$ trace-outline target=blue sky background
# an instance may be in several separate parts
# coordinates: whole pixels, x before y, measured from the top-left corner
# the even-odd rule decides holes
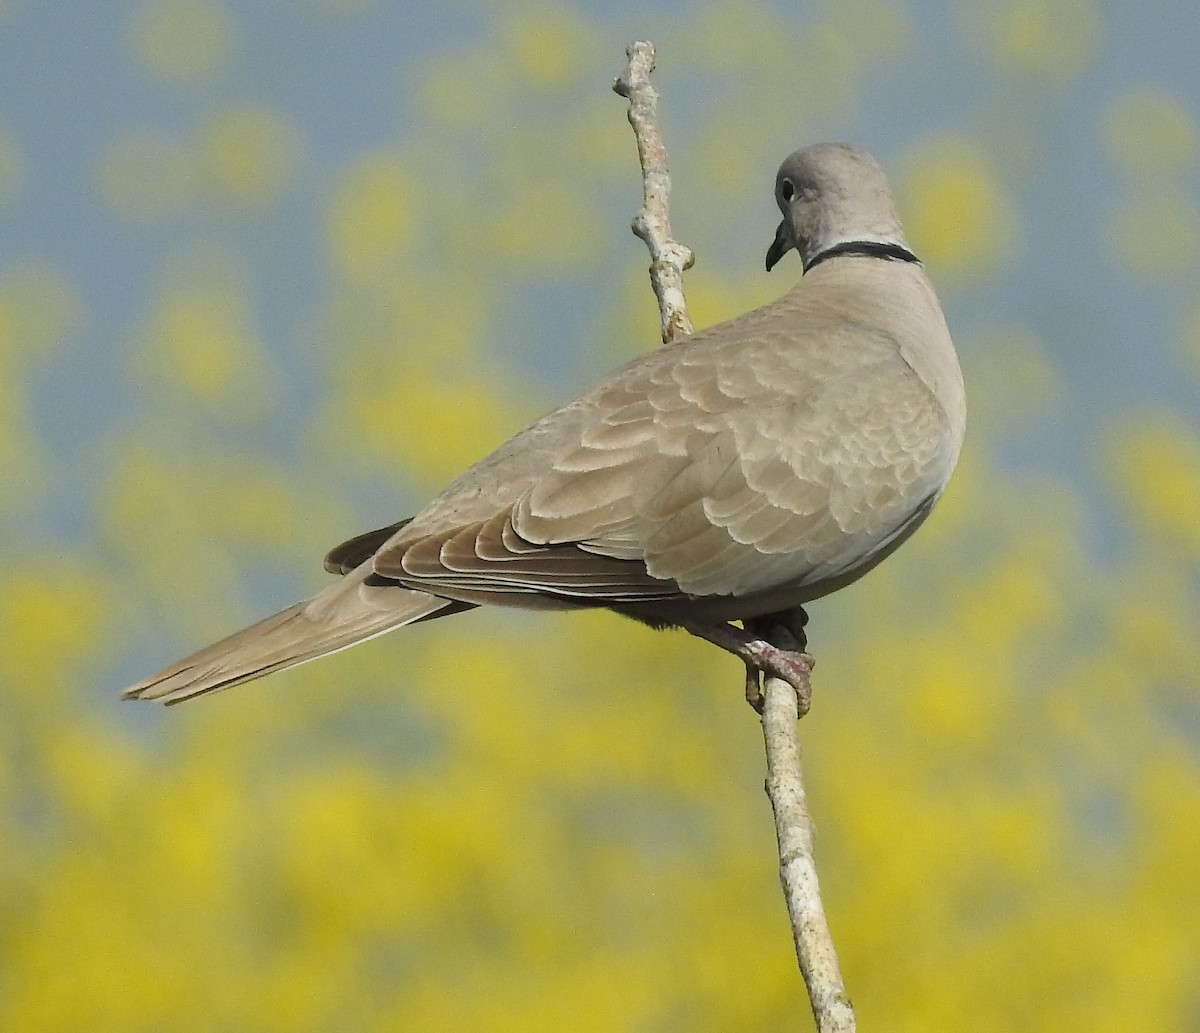
[[[155,6],[14,2],[0,21],[0,128],[17,155],[18,185],[0,211],[6,259],[50,262],[72,285],[85,310],[69,360],[41,373],[34,393],[38,430],[61,462],[78,463],[42,512],[37,535],[86,534],[90,442],[119,432],[137,419],[139,402],[116,360],[147,302],[148,287],[172,252],[189,241],[214,241],[236,248],[256,288],[256,324],[294,402],[263,435],[275,439],[319,389],[296,350],[329,286],[322,258],[321,205],[348,155],[422,139],[422,77],[486,50],[497,16],[487,5],[330,5],[264,2],[219,9],[231,40],[219,72],[198,83],[157,83],[147,77],[134,43],[137,21]],[[812,138],[844,137],[867,145],[895,168],[915,142],[947,130],[979,135],[1008,176],[1015,226],[1010,253],[996,274],[942,287],[947,311],[970,359],[971,334],[980,328],[1020,322],[1043,343],[1064,395],[1050,425],[997,442],[1006,463],[1067,478],[1093,500],[1098,472],[1091,447],[1117,413],[1163,404],[1197,419],[1195,356],[1179,344],[1180,328],[1191,313],[1196,254],[1158,278],[1132,273],[1113,237],[1111,212],[1136,199],[1143,184],[1115,165],[1105,148],[1104,119],[1123,93],[1142,87],[1167,92],[1187,111],[1200,102],[1191,11],[1177,5],[1081,5],[1096,42],[1072,74],[1035,76],[992,64],[965,24],[986,19],[983,6],[931,3],[903,7],[908,39],[828,82],[847,102],[831,105],[805,91],[821,87],[800,67],[767,69],[738,83],[743,119],[769,111],[772,130],[755,141],[762,157],[759,189],[707,211],[691,204],[704,171],[689,168],[688,154],[704,134],[710,107],[727,105],[731,81],[717,68],[679,61],[695,6],[662,4],[650,17],[633,5],[579,4],[594,103],[601,103],[625,41],[640,32],[659,42],[666,135],[678,170],[676,220],[683,238],[705,236],[701,261],[745,279],[756,274],[773,221],[768,187],[777,157]],[[107,148],[133,127],[180,140],[216,105],[258,103],[285,115],[297,137],[298,160],[279,202],[260,212],[227,212],[204,206],[131,225],[98,199],[97,165]],[[642,260],[633,241],[606,237],[604,259],[585,277],[545,277],[516,287],[511,302],[524,340],[513,358],[529,357],[551,400],[582,383],[579,351],[557,331],[565,314],[605,306],[617,277]],[[622,227],[636,199],[636,178],[631,174],[600,198],[609,225]],[[487,203],[487,188],[472,184],[470,147],[461,146],[462,165],[447,171],[463,184],[462,206]],[[798,35],[828,14],[827,4],[771,12]],[[1178,179],[1189,197],[1197,185],[1194,159]],[[1097,512],[1100,541],[1116,532],[1113,521]],[[1153,226],[1135,248],[1155,249]],[[335,353],[337,341],[310,342]]]

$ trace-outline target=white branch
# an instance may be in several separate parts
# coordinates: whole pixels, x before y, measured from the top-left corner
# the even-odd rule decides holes
[[[801,751],[797,735],[798,705],[796,690],[780,679],[765,678],[762,722],[768,769],[766,788],[774,813],[780,860],[780,876],[792,926],[796,952],[820,1033],[855,1033],[855,1016],[842,979],[838,959],[822,903],[815,863],[813,828],[801,774]]]
[[[649,80],[655,64],[655,48],[650,42],[636,41],[626,49],[629,62],[625,73],[613,82],[613,90],[629,100],[628,118],[634,129],[643,176],[643,206],[632,222],[633,232],[646,243],[651,255],[650,277],[660,309],[662,341],[669,342],[681,334],[692,334],[693,327],[688,315],[682,285],[682,273],[694,263],[694,252],[672,238],[669,216],[669,198],[671,186],[666,151],[658,125],[657,110],[658,94]]]
[[[801,775],[797,722],[800,716],[797,691],[781,679],[765,678],[762,720],[768,771],[766,786],[774,813],[780,858],[780,875],[790,916],[798,962],[807,987],[819,1033],[854,1033],[856,1026],[853,1010],[846,992],[819,892],[813,850],[813,829]],[[627,47],[628,68],[614,83],[614,91],[629,100],[629,120],[635,133],[643,175],[643,206],[632,223],[633,232],[646,243],[651,255],[651,280],[659,306],[664,343],[692,331],[682,287],[682,274],[694,261],[693,251],[672,238],[668,210],[670,183],[666,152],[658,125],[657,94],[649,80],[656,59],[653,44],[639,40]],[[791,648],[798,644],[794,640],[775,644]]]

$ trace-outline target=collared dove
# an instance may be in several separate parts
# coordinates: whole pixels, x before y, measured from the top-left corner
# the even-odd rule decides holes
[[[775,193],[783,218],[767,256],[767,270],[794,248],[806,271],[794,289],[773,303],[641,355],[533,424],[461,475],[414,517],[351,539],[330,551],[324,566],[342,578],[314,596],[210,646],[127,689],[124,696],[173,703],[297,665],[409,624],[485,604],[535,609],[607,608],[658,627],[681,627],[738,654],[750,667],[796,682],[799,653],[773,644],[755,631],[766,621],[850,584],[887,556],[921,524],[947,484],[964,439],[965,399],[960,369],[938,300],[922,266],[907,247],[884,171],[872,156],[847,144],[819,144],[790,154],[777,173]]]

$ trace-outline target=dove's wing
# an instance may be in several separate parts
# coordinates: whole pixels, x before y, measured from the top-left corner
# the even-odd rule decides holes
[[[568,406],[544,418],[457,481],[377,552],[372,563],[378,577],[449,597],[528,606],[532,594],[599,606],[710,596],[748,597],[787,586],[812,599],[822,585],[865,563],[925,512],[942,487],[957,452],[945,414],[931,388],[909,364],[897,335],[797,291],[796,295],[631,362]]]

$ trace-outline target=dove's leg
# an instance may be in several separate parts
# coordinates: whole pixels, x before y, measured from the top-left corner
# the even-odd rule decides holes
[[[801,607],[790,610],[745,620],[743,629],[727,623],[703,624],[696,622],[683,622],[680,626],[690,633],[712,643],[742,659],[747,669],[746,691],[747,699],[756,709],[761,709],[762,699],[759,682],[760,672],[782,679],[796,691],[801,717],[808,711],[811,694],[810,675],[813,664],[812,657],[805,652],[806,640],[804,629],[808,617]]]

